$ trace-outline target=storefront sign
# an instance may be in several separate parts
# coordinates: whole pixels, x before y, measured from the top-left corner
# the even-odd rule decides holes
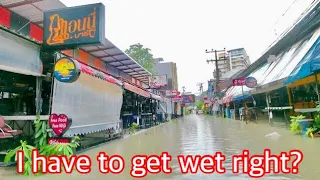
[[[245,81],[245,85],[250,88],[254,88],[257,84],[257,80],[253,77],[247,77]]]
[[[81,45],[98,44],[102,44],[105,39],[105,6],[101,3],[96,3],[98,4],[93,4],[81,6],[64,8],[55,10],[46,11],[44,14],[44,34],[43,39],[44,47],[46,48],[63,49],[77,47]]]
[[[60,137],[69,129],[72,123],[72,120],[68,118],[65,114],[59,114],[61,115],[56,114],[52,114],[49,118],[49,125],[50,127],[57,136]]]
[[[68,138],[48,138],[48,142],[46,142],[50,145],[59,144],[67,144],[71,142],[72,141]]]
[[[164,87],[168,85],[167,80],[167,75],[162,75],[160,76],[150,76],[149,79],[149,87],[152,89]]]
[[[235,86],[241,86],[245,85],[246,81],[246,79],[244,76],[243,78],[235,79],[232,80],[232,85]]]
[[[182,96],[174,96],[176,97],[172,97],[172,101],[177,102],[182,102],[183,99]]]
[[[80,68],[79,68],[77,63],[71,59],[65,57],[60,59],[55,63],[54,70],[54,76],[58,81],[67,83],[71,83],[75,81],[79,78],[80,74]]]
[[[180,92],[177,90],[166,90],[166,96],[169,97],[176,96],[180,95]]]
[[[185,95],[181,96],[183,97],[183,102],[186,103],[194,103],[195,101],[195,95],[191,94],[193,95]]]

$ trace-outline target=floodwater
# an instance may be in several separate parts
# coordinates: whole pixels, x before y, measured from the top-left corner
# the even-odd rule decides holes
[[[278,154],[282,151],[289,151],[293,149],[300,149],[304,154],[304,158],[299,167],[299,175],[267,175],[262,178],[268,180],[297,179],[312,180],[319,179],[320,173],[320,138],[313,139],[300,136],[293,136],[287,129],[279,127],[272,127],[263,123],[252,123],[246,124],[240,121],[215,119],[211,116],[194,115],[190,115],[185,117],[138,133],[132,136],[117,140],[84,152],[92,158],[92,172],[87,175],[81,175],[76,172],[69,175],[45,175],[38,177],[32,177],[31,179],[47,180],[62,179],[74,180],[103,179],[105,180],[110,179],[125,180],[134,179],[130,177],[131,157],[137,154],[155,154],[159,155],[165,151],[169,152],[173,158],[169,165],[173,169],[173,173],[169,175],[161,174],[153,175],[149,175],[144,179],[153,180],[188,180],[199,179],[203,180],[222,179],[230,179],[235,180],[250,179],[247,175],[241,174],[233,175],[231,172],[231,156],[235,154],[241,153],[243,149],[249,149],[251,154],[258,153],[262,153],[265,148],[270,148],[273,154]],[[219,151],[226,155],[227,159],[223,164],[228,173],[222,174],[215,173],[208,175],[200,173],[194,175],[190,174],[184,175],[180,173],[178,162],[175,157],[180,154],[188,155],[205,154],[213,154]],[[123,156],[126,163],[124,172],[118,175],[102,174],[98,171],[98,166],[96,160],[96,155],[101,151],[105,152],[109,155],[119,154]],[[13,169],[6,169],[2,168],[0,171],[0,179],[29,179],[25,177],[15,175]],[[278,132],[281,136],[277,138],[265,138],[265,135],[274,132]]]

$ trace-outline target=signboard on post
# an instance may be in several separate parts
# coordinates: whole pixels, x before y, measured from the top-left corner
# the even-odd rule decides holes
[[[253,77],[247,77],[245,81],[245,85],[249,88],[254,88],[257,84],[257,80]]]
[[[183,97],[183,102],[186,103],[194,103],[195,101],[195,95],[193,94],[191,95],[185,95],[181,96]]]
[[[72,49],[79,46],[84,45],[96,44],[97,45],[102,44],[105,40],[105,7],[101,2],[96,4],[92,4],[80,6],[57,9],[44,12],[44,25],[43,29],[44,31],[43,42],[44,48],[57,49]]]
[[[65,57],[60,59],[55,63],[54,68],[54,76],[58,81],[66,83],[70,83],[74,82],[79,78],[80,74],[80,68],[79,68],[77,63],[71,59]]]
[[[245,85],[246,81],[246,79],[244,76],[243,78],[235,79],[232,80],[232,86],[241,86]]]
[[[168,85],[167,79],[167,75],[162,75],[158,76],[150,76],[149,79],[149,86],[152,90],[153,89],[164,87]]]

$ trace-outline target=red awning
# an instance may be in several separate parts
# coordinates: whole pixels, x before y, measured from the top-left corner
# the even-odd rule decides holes
[[[116,79],[109,75],[101,71],[96,70],[91,67],[80,62],[76,61],[79,64],[81,72],[91,75],[104,80],[110,83],[116,84],[120,86],[124,85],[123,84],[120,80]]]
[[[143,96],[147,98],[150,98],[151,97],[150,93],[142,89],[132,85],[128,83],[124,82],[124,88],[139,95]]]

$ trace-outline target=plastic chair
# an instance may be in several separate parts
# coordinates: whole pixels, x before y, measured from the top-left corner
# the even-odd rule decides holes
[[[0,129],[3,133],[3,136],[5,132],[7,135],[10,134],[15,136],[24,133],[20,130],[14,130],[7,124],[5,122],[4,118],[0,116]]]

